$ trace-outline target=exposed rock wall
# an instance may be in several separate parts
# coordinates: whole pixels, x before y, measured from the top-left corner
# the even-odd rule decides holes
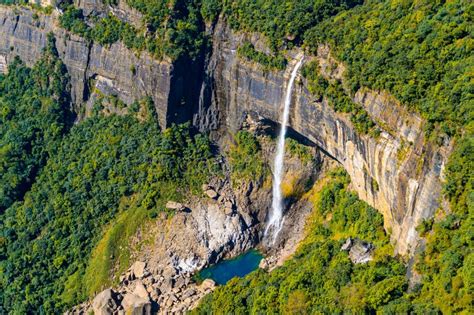
[[[80,117],[86,115],[92,102],[88,102],[95,89],[106,94],[114,94],[127,104],[147,96],[152,98],[156,107],[160,124],[163,128],[173,122],[182,122],[192,118],[196,126],[203,130],[236,131],[250,114],[278,122],[289,72],[285,71],[275,72],[264,72],[257,66],[238,58],[237,49],[244,40],[251,40],[259,50],[265,50],[264,41],[257,35],[246,35],[233,33],[222,21],[212,26],[213,48],[204,68],[203,59],[193,64],[182,61],[172,64],[168,62],[155,60],[146,53],[136,54],[119,43],[106,47],[90,43],[79,37],[69,34],[57,26],[57,12],[35,19],[31,10],[0,6],[0,71],[5,72],[7,64],[17,55],[30,66],[40,57],[48,32],[54,32],[59,53],[65,63],[71,76],[73,103]],[[363,106],[384,131],[377,139],[357,134],[347,115],[335,113],[325,100],[317,102],[306,89],[304,80],[300,78],[299,83],[295,86],[294,103],[291,108],[290,123],[292,129],[318,146],[342,164],[350,174],[354,188],[361,198],[381,211],[384,215],[386,228],[392,230],[392,238],[399,253],[407,253],[418,239],[415,229],[422,219],[432,216],[439,205],[442,172],[450,150],[449,146],[438,147],[428,142],[422,133],[424,122],[419,116],[408,112],[387,93],[362,89],[356,93],[354,101]],[[316,57],[325,76],[341,81],[344,68],[331,57],[328,47],[321,46]],[[123,5],[113,9],[96,0],[77,0],[77,4],[88,12],[110,10],[118,15],[130,9]],[[131,22],[138,23],[140,16],[130,11]]]
[[[347,115],[336,113],[328,104],[326,100],[318,101],[313,98],[306,88],[304,79],[300,78],[299,83],[295,86],[294,101],[291,107],[290,127],[317,145],[342,164],[351,176],[353,188],[357,191],[360,197],[383,213],[386,228],[392,232],[392,238],[398,253],[406,254],[417,244],[418,236],[415,228],[425,218],[431,217],[439,206],[442,173],[451,147],[438,147],[427,141],[422,132],[424,122],[420,117],[407,111],[392,97],[386,93],[362,89],[356,93],[353,101],[365,107],[373,120],[384,130],[378,138],[358,134]],[[219,108],[221,123],[231,130],[237,130],[249,113],[279,122],[289,72],[265,72],[255,65],[240,59],[237,54],[238,47],[245,40],[250,40],[257,47],[262,45],[258,36],[233,33],[224,23],[218,23],[215,27],[213,34],[214,49],[211,64],[214,64],[215,96],[211,107]],[[334,80],[342,80],[344,68],[331,57],[328,47],[321,46],[316,57],[325,76]],[[302,53],[295,51],[294,55]]]
[[[128,5],[126,0],[117,0],[115,5],[111,6],[106,4],[101,0],[74,0],[74,5],[78,8],[83,9],[83,14],[87,17],[91,15],[100,16],[105,16],[110,13],[116,16],[123,21],[128,23],[138,28],[142,25],[142,21],[143,15],[139,12]]]
[[[127,104],[148,96],[152,98],[156,107],[161,126],[166,126],[166,119],[169,106],[168,97],[171,90],[171,80],[174,69],[172,65],[167,62],[161,62],[154,59],[147,53],[135,54],[120,43],[113,44],[109,47],[89,43],[81,37],[70,34],[58,27],[56,12],[49,16],[42,15],[35,19],[32,10],[0,6],[0,64],[3,59],[8,63],[12,61],[15,56],[19,56],[26,64],[33,65],[40,57],[43,49],[47,42],[47,34],[52,31],[56,38],[56,45],[61,58],[65,64],[71,77],[72,99],[76,110],[81,117],[86,111],[85,106],[94,88],[101,88],[95,84],[96,78],[108,79],[109,85],[103,92],[107,94],[114,94]]]

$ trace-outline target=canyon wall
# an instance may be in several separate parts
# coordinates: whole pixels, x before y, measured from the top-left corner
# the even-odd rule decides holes
[[[449,145],[439,147],[429,142],[424,136],[423,129],[424,122],[418,115],[409,112],[387,93],[362,89],[357,92],[352,101],[363,106],[382,131],[377,138],[357,133],[347,114],[336,113],[326,100],[316,100],[307,90],[305,81],[302,77],[295,87],[294,98],[290,114],[290,128],[308,139],[344,166],[352,179],[352,186],[361,198],[384,214],[385,228],[392,233],[392,238],[397,253],[406,254],[418,244],[419,238],[415,229],[423,219],[432,217],[438,208],[441,197],[441,182],[444,166],[451,149]],[[214,98],[209,108],[210,112],[218,110],[221,123],[231,130],[236,131],[248,115],[258,116],[275,121],[279,121],[282,110],[284,95],[289,73],[295,61],[304,52],[300,51],[291,52],[293,59],[285,71],[266,72],[256,65],[245,61],[237,56],[237,49],[245,41],[251,41],[257,49],[264,50],[264,45],[258,35],[233,33],[224,23],[218,23],[213,31],[214,49],[210,64],[215,86]],[[344,67],[332,58],[328,46],[321,45],[315,58],[319,63],[323,75],[329,80],[343,80]]]
[[[11,62],[16,55],[28,65],[33,65],[40,57],[43,49],[47,43],[47,34],[53,32],[56,39],[56,45],[59,55],[67,67],[71,80],[72,100],[80,119],[90,111],[92,104],[88,101],[95,90],[107,95],[115,95],[128,104],[146,97],[151,97],[154,102],[157,111],[161,126],[165,126],[167,121],[169,97],[173,90],[171,86],[174,67],[169,62],[156,60],[146,53],[135,54],[119,42],[106,47],[97,44],[91,43],[80,37],[65,31],[58,26],[57,11],[53,11],[52,15],[35,15],[30,9],[6,7],[0,6],[0,70],[6,72],[6,67],[2,64]]]
[[[259,36],[234,33],[221,21],[209,28],[209,33],[213,40],[213,47],[207,59],[196,63],[157,61],[148,54],[132,52],[120,43],[104,47],[68,33],[58,27],[57,14],[35,16],[30,10],[0,6],[0,71],[5,72],[8,64],[17,55],[30,66],[39,58],[49,32],[54,33],[59,54],[66,65],[71,77],[72,99],[79,118],[85,117],[92,107],[91,96],[97,91],[109,95],[115,95],[127,104],[145,97],[151,97],[157,110],[160,126],[165,127],[174,122],[182,122],[192,118],[195,125],[202,131],[214,130],[216,134],[238,130],[249,115],[275,121],[279,120],[291,64],[286,71],[265,72],[259,66],[237,57],[237,48],[248,39],[260,50],[265,50],[264,42]],[[344,166],[350,175],[353,187],[363,199],[383,213],[386,228],[391,231],[397,253],[407,254],[419,240],[415,228],[425,218],[432,217],[439,205],[443,169],[450,151],[449,145],[438,147],[427,141],[422,133],[424,122],[420,117],[407,111],[392,97],[384,92],[362,89],[355,94],[354,101],[364,107],[383,132],[378,138],[357,134],[347,114],[336,113],[325,100],[318,101],[307,91],[304,78],[300,78],[295,88],[290,120],[292,130],[313,143]],[[321,46],[316,57],[325,77],[341,81],[344,67],[332,58],[328,47]],[[95,1],[78,1],[80,6],[92,11],[98,8]],[[289,54],[295,58],[303,51],[294,51]],[[138,18],[134,17],[131,22],[136,23]]]

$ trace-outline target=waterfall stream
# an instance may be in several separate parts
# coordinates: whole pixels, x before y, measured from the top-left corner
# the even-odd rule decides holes
[[[265,237],[271,231],[273,238],[273,242],[274,242],[283,225],[283,198],[281,188],[281,186],[284,168],[285,142],[285,138],[287,130],[287,126],[289,117],[289,110],[291,103],[293,86],[299,69],[303,62],[303,56],[295,66],[293,70],[287,87],[282,118],[281,119],[281,128],[277,142],[277,149],[274,161],[273,181],[272,190],[273,196],[271,213],[265,232]]]

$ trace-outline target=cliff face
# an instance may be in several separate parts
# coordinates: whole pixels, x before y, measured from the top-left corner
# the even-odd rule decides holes
[[[79,37],[69,34],[58,27],[56,13],[35,19],[29,10],[0,7],[0,71],[6,71],[8,63],[17,55],[30,66],[38,59],[45,44],[47,33],[51,32],[55,34],[58,51],[71,76],[73,103],[80,118],[88,114],[92,105],[91,96],[97,92],[115,95],[128,104],[148,96],[154,101],[162,128],[174,122],[182,122],[191,119],[200,130],[237,131],[249,115],[279,122],[289,71],[264,72],[257,66],[237,57],[237,49],[244,40],[251,40],[258,49],[265,49],[258,35],[246,35],[234,33],[221,21],[212,28],[213,46],[208,58],[193,63],[157,61],[146,53],[136,54],[119,43],[106,47],[90,43]],[[290,125],[293,130],[316,145],[344,166],[350,175],[353,187],[363,199],[383,213],[386,227],[391,230],[397,253],[407,253],[418,240],[415,228],[423,219],[433,216],[439,205],[442,172],[450,151],[449,146],[438,148],[427,141],[422,133],[424,121],[415,114],[408,112],[387,93],[362,89],[356,93],[354,101],[363,106],[383,131],[377,139],[358,134],[347,115],[336,113],[325,100],[316,101],[306,89],[304,80],[300,78],[294,92],[294,101],[291,107]],[[326,78],[341,80],[344,68],[331,57],[328,47],[321,46],[316,57]],[[89,11],[98,10],[102,7],[98,1],[78,1],[78,5]],[[136,24],[139,19],[135,12],[130,22]],[[120,10],[128,10],[119,6],[115,14],[120,15]],[[303,53],[294,51],[293,56]]]
[[[80,37],[66,32],[59,27],[55,12],[50,16],[42,15],[38,18],[34,18],[33,12],[27,9],[14,9],[7,7],[0,7],[0,71],[3,67],[3,59],[7,63],[11,62],[15,56],[19,56],[26,64],[31,65],[40,57],[41,53],[47,42],[47,34],[52,31],[56,38],[56,45],[60,56],[66,66],[71,77],[72,100],[76,110],[80,117],[88,113],[92,104],[87,103],[93,92],[98,89],[102,93],[115,95],[128,104],[145,97],[151,97],[155,104],[160,122],[160,125],[165,126],[169,108],[168,104],[174,68],[170,63],[157,61],[145,53],[137,55],[119,43],[114,44],[107,48],[96,44],[92,44]]]
[[[423,120],[418,116],[405,110],[395,99],[386,93],[364,89],[357,92],[353,101],[363,106],[383,131],[377,139],[364,135],[358,134],[347,115],[336,113],[328,104],[326,100],[316,101],[306,88],[304,79],[300,78],[300,82],[295,87],[293,103],[291,107],[290,124],[291,128],[311,141],[343,165],[350,175],[353,187],[363,199],[383,213],[386,228],[392,232],[392,238],[398,253],[407,254],[419,240],[415,228],[425,218],[432,217],[439,205],[443,169],[450,151],[449,146],[439,148],[428,142],[423,135]],[[215,28],[213,38],[214,47],[211,65],[215,85],[214,100],[209,110],[218,109],[221,123],[231,130],[237,130],[247,114],[257,115],[278,122],[282,111],[284,94],[291,66],[284,72],[264,72],[256,66],[240,59],[237,55],[237,49],[244,40],[249,40],[257,47],[262,46],[258,35],[246,35],[233,33],[224,23],[218,23]],[[320,65],[323,75],[330,79],[341,80],[344,68],[331,57],[328,47],[321,46],[316,57]],[[301,55],[302,52],[295,51],[292,55]]]

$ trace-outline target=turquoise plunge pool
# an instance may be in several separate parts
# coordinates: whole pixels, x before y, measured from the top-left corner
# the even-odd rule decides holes
[[[263,257],[257,250],[251,250],[232,259],[222,261],[216,264],[202,270],[198,273],[197,278],[200,279],[205,279],[209,278],[213,280],[218,284],[222,285],[226,283],[231,279],[235,277],[242,277],[255,270],[258,268],[259,264]]]

